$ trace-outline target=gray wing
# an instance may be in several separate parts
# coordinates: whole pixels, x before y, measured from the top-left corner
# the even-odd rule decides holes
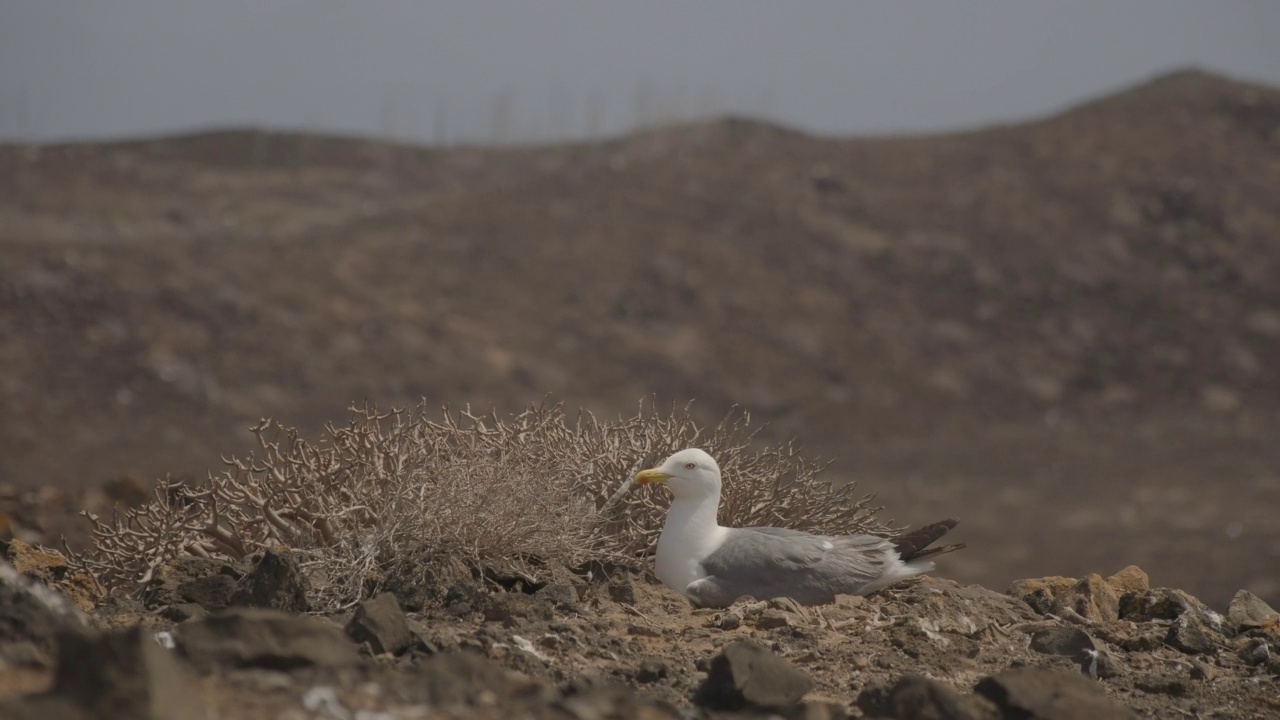
[[[745,594],[760,599],[788,597],[805,604],[830,602],[836,594],[854,594],[880,577],[894,552],[892,544],[886,539],[869,535],[821,536],[788,529],[759,527],[731,529],[724,543],[700,563],[708,577],[693,583],[687,592],[697,604],[704,606],[726,606]]]

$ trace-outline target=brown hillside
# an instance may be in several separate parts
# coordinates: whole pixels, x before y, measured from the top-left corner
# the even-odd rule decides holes
[[[1280,91],[1182,72],[1042,121],[954,135],[833,141],[739,119],[651,131],[610,142],[515,150],[430,150],[324,137],[239,131],[135,142],[0,149],[0,482],[85,486],[125,473],[199,475],[248,443],[244,427],[263,415],[311,428],[342,417],[349,402],[368,398],[385,406],[417,399],[513,409],[551,393],[568,404],[614,413],[655,392],[665,400],[694,398],[708,418],[740,404],[877,491],[897,519],[917,523],[956,514],[972,549],[953,575],[989,582],[1138,562],[1160,580],[1218,601],[1243,586],[1279,598],[1280,531],[1264,510],[1280,501],[1280,141]]]

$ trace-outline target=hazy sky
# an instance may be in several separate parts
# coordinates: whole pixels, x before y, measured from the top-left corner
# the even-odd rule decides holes
[[[619,131],[635,124],[730,111],[761,116],[822,133],[857,134],[954,128],[1037,115],[1187,64],[1280,86],[1280,0],[819,0],[766,2],[750,0],[453,0],[0,0],[0,139],[37,140],[124,136],[233,125],[315,129],[438,142],[540,139]]]

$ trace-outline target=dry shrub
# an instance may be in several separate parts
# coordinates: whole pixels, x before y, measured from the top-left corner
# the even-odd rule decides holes
[[[72,560],[111,587],[143,588],[158,566],[181,554],[240,559],[266,546],[288,546],[301,556],[312,577],[314,602],[321,607],[345,607],[384,587],[400,593],[438,593],[451,573],[500,570],[535,582],[545,579],[553,566],[574,567],[591,560],[633,562],[654,549],[669,498],[664,490],[628,489],[633,475],[683,447],[700,446],[717,458],[725,478],[720,523],[731,525],[778,525],[831,533],[893,532],[876,519],[870,496],[856,496],[854,484],[838,486],[818,475],[825,465],[801,457],[792,444],[756,450],[749,415],[733,412],[712,429],[700,427],[686,409],[655,412],[642,405],[634,416],[607,422],[585,412],[570,422],[559,406],[537,405],[509,418],[445,411],[440,421],[429,420],[424,409],[380,413],[372,407],[355,408],[346,427],[327,426],[324,438],[315,444],[265,420],[253,429],[260,449],[248,458],[226,460],[227,470],[197,487],[162,480],[152,501],[103,522],[94,515],[94,548]]]

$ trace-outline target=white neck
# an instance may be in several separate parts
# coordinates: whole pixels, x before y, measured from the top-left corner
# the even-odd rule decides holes
[[[718,525],[717,515],[720,498],[718,492],[711,496],[699,498],[675,498],[671,504],[657,547],[655,570],[660,581],[681,593],[691,582],[706,576],[699,562],[719,547],[724,538],[724,529]]]

